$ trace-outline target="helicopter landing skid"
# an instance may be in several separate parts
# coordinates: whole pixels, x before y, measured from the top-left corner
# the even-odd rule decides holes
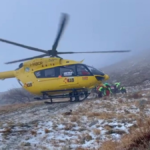
[[[54,102],[45,101],[44,103],[47,104],[51,104],[62,103],[60,104],[65,103],[76,103],[83,102],[83,100],[81,101],[69,101],[71,100],[67,101]]]
[[[86,89],[70,89],[66,90],[52,91],[46,91],[42,92],[43,96],[42,98],[36,98],[34,99],[43,100],[50,99],[49,103],[48,101],[44,102],[47,104],[62,103],[82,102],[83,101],[88,97],[90,93],[88,93]],[[72,91],[68,93],[70,94],[57,95],[53,95],[53,96],[48,93],[53,92],[62,92],[65,91]],[[53,99],[57,98],[55,99],[60,98],[67,98],[71,99],[67,101],[63,101],[53,102]]]

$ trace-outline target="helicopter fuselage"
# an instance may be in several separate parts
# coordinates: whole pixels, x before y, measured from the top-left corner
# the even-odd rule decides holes
[[[2,79],[16,77],[19,82],[23,88],[32,93],[36,95],[41,95],[43,91],[55,91],[54,93],[52,92],[51,94],[57,94],[61,92],[56,92],[56,91],[70,89],[78,89],[82,88],[89,89],[101,83],[102,83],[103,80],[108,80],[109,76],[94,68],[86,65],[81,62],[77,62],[72,60],[68,60],[59,58],[35,58],[37,59],[30,60],[20,65],[19,68],[14,71],[12,71],[4,72],[0,73],[0,78]]]

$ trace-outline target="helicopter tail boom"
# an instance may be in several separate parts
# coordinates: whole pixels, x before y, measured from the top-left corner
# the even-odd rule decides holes
[[[5,72],[0,72],[0,79],[3,80],[7,78],[14,78],[15,76],[15,72],[13,71],[7,71]]]

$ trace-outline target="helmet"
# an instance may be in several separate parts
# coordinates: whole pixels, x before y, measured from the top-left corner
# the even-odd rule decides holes
[[[112,86],[108,83],[104,83],[104,85],[107,87],[109,87]]]

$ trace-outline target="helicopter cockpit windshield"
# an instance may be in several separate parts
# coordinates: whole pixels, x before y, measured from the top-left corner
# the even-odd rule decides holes
[[[95,75],[102,75],[103,77],[104,73],[98,70],[93,67],[86,65],[89,70]]]

